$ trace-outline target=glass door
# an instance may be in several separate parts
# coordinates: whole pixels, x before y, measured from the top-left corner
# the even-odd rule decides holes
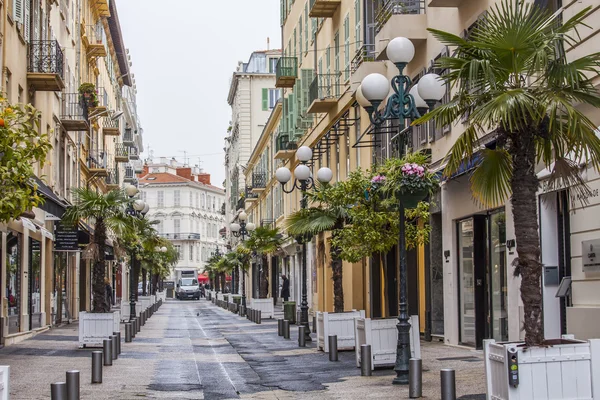
[[[459,269],[460,291],[460,300],[459,304],[460,310],[460,342],[464,344],[476,346],[476,326],[475,303],[474,248],[474,228],[473,219],[459,221],[458,226]]]
[[[20,318],[21,310],[20,306],[21,300],[21,262],[20,258],[21,254],[20,247],[21,235],[13,231],[9,231],[7,237],[7,241],[6,264],[7,268],[6,291],[6,296],[8,300],[8,334],[18,333],[20,330]]]
[[[489,273],[490,291],[491,295],[488,319],[490,336],[497,341],[508,341],[508,335],[507,296],[507,277],[506,254],[506,222],[505,211],[502,210],[489,215],[489,246],[490,252]]]
[[[30,327],[32,329],[41,327],[41,251],[40,242],[34,239],[30,239],[29,275],[29,305]]]

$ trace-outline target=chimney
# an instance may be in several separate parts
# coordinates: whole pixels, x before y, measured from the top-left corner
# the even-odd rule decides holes
[[[139,177],[143,177],[149,174],[149,168],[148,164],[144,164],[142,171],[138,176]]]
[[[180,167],[176,169],[176,174],[181,177],[185,178],[189,180],[193,180],[192,177],[192,171],[191,167]]]
[[[170,162],[170,166],[173,167],[177,167],[177,162],[175,158],[173,157]]]
[[[211,185],[210,176],[210,174],[206,173],[202,173],[198,175],[198,181],[205,184],[210,185]]]

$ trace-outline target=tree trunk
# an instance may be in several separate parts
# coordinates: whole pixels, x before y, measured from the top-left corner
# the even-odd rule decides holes
[[[102,313],[109,312],[110,308],[106,301],[105,267],[106,234],[106,227],[103,219],[98,217],[94,229],[94,241],[97,247],[98,255],[93,267],[93,303],[92,310],[96,313]]]
[[[157,274],[153,274],[152,277],[152,290],[151,294],[154,295],[156,295],[158,284],[159,279],[159,275]]]
[[[537,213],[537,192],[539,183],[535,172],[536,158],[536,152],[533,132],[516,132],[511,135],[512,142],[510,151],[513,164],[513,174],[511,182],[513,219],[514,220],[517,257],[513,264],[516,268],[515,274],[521,274],[521,296],[524,307],[524,317],[525,341],[528,346],[533,346],[542,344],[544,340],[541,279],[542,266],[540,262],[540,249]]]
[[[138,288],[139,284],[140,272],[141,262],[138,260],[134,258],[133,263],[133,269],[134,289],[135,300],[137,303],[138,299]]]
[[[260,292],[259,297],[262,298],[267,298],[268,296],[268,259],[266,255],[262,255],[264,256],[261,256],[261,267]]]
[[[225,273],[221,273],[220,276],[221,289],[221,293],[225,293],[226,283],[226,277]]]
[[[147,296],[147,270],[144,268],[143,267],[141,272],[142,274],[142,294],[143,296]]]
[[[330,251],[331,259],[332,257],[331,264],[333,285],[334,301],[334,313],[340,313],[344,312],[344,304],[343,281],[343,261],[339,258],[340,250],[339,248],[332,246]]]

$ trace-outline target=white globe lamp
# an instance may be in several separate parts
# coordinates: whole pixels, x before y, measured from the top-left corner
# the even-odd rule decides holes
[[[440,76],[436,74],[427,74],[420,79],[418,83],[418,92],[421,98],[428,103],[440,101],[446,93],[446,84]]]
[[[281,184],[285,184],[286,183],[290,180],[292,175],[290,170],[285,167],[281,167],[277,169],[275,174],[276,178]]]
[[[296,179],[305,181],[309,179],[311,171],[310,171],[309,167],[303,164],[299,164],[295,169],[294,172]]]
[[[366,99],[362,91],[362,85],[359,85],[359,86],[356,91],[355,96],[356,94],[356,99],[360,106],[364,108],[371,107],[372,105],[370,101]]]
[[[145,205],[144,201],[143,201],[139,199],[133,202],[133,207],[136,211],[140,212],[144,209]]]
[[[389,42],[386,50],[387,56],[389,60],[396,64],[406,64],[410,63],[413,59],[415,54],[415,48],[412,42],[408,39],[404,37],[396,37]]]
[[[331,169],[327,167],[321,167],[317,172],[317,180],[322,183],[328,183],[332,180],[333,176],[333,173]]]
[[[296,155],[299,161],[304,162],[305,162],[309,161],[312,157],[312,150],[307,146],[302,146],[296,151]]]
[[[418,88],[419,84],[413,86],[409,92],[409,94],[413,97],[415,102],[415,106],[419,109],[420,108],[428,108],[427,104],[419,94],[418,92]]]
[[[373,73],[366,76],[363,80],[361,84],[362,93],[367,100],[372,103],[375,102],[380,102],[384,100],[388,95],[390,90],[390,85],[387,78],[383,75],[378,73]]]

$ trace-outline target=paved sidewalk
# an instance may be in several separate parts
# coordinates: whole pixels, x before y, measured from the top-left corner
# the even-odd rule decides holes
[[[10,393],[12,399],[50,399],[50,383],[64,380],[66,371],[74,368],[81,371],[81,399],[211,399],[319,399],[408,398],[408,387],[390,385],[394,374],[391,369],[376,370],[372,377],[360,377],[360,370],[355,366],[354,352],[339,352],[340,362],[330,363],[326,354],[316,351],[314,341],[308,348],[297,348],[297,329],[291,329],[292,339],[288,340],[277,337],[276,320],[264,320],[260,326],[215,306],[206,300],[191,302],[168,301],[145,325],[132,343],[122,343],[122,355],[109,367],[104,367],[103,384],[91,385],[91,349],[78,349],[77,323],[54,329],[18,344],[0,350],[0,365],[11,365]],[[458,398],[465,400],[485,399],[485,382],[481,352],[446,346],[440,343],[422,343],[424,398],[439,399],[439,369],[444,368],[456,368]]]

